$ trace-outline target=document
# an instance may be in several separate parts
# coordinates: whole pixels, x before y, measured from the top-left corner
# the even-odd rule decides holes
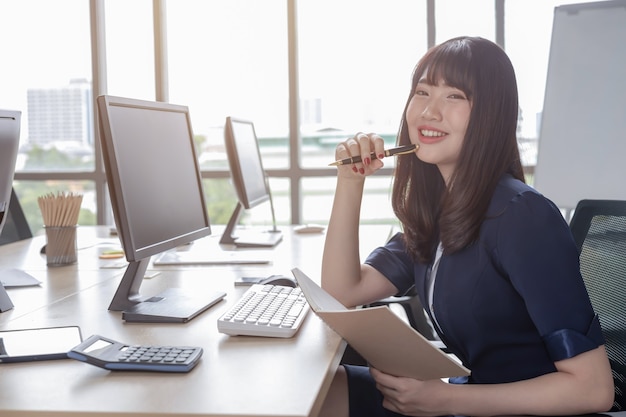
[[[37,286],[41,284],[41,282],[29,274],[19,269],[11,268],[0,270],[0,285],[2,285],[6,288],[14,287]]]
[[[258,251],[225,251],[221,250],[201,252],[197,251],[181,251],[171,250],[158,255],[153,262],[154,266],[165,266],[172,265],[176,266],[193,265],[244,265],[269,264],[271,263],[266,254],[262,254]]]
[[[332,329],[351,345],[371,366],[391,375],[408,377],[425,380],[469,375],[469,370],[448,354],[442,351],[425,338],[386,306],[354,309],[348,309],[297,268],[293,268],[292,272],[313,311]]]

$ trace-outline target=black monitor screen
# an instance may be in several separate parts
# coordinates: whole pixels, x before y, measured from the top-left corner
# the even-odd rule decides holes
[[[171,294],[167,297],[151,297],[149,302],[137,295],[149,260],[151,256],[203,237],[211,233],[188,108],[163,102],[153,102],[110,96],[100,96],[97,100],[100,119],[101,140],[109,190],[117,228],[126,257],[130,264],[111,305],[110,310],[123,310],[126,321],[158,321],[153,317],[145,318],[148,308],[161,321],[168,321],[165,313],[166,303],[175,299]]]

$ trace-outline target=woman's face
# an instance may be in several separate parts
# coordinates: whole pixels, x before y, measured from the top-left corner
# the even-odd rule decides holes
[[[447,183],[455,169],[468,125],[471,109],[471,104],[465,93],[459,89],[451,87],[442,82],[431,86],[424,76],[418,83],[406,111],[406,120],[411,143],[420,145],[417,155],[422,161],[436,165]]]

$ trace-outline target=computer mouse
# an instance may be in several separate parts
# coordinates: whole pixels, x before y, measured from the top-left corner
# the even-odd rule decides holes
[[[294,278],[282,275],[272,275],[259,282],[262,284],[281,285],[283,286],[296,287],[297,283]]]
[[[301,225],[294,227],[294,231],[297,233],[321,233],[325,230],[325,226],[317,224],[303,224],[305,225]]]

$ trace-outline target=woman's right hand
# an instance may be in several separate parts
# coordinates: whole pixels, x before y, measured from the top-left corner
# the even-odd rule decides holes
[[[362,178],[375,172],[384,166],[382,159],[384,156],[384,141],[382,137],[374,133],[367,134],[360,132],[352,137],[338,144],[336,148],[335,155],[337,160],[358,156],[360,156],[362,161],[354,164],[342,165],[338,166],[338,175],[344,178]],[[377,156],[377,160],[371,157],[372,152]]]
[[[354,306],[364,304],[397,293],[397,289],[381,273],[370,266],[361,264],[359,238],[360,213],[366,176],[370,175],[383,167],[384,140],[376,134],[359,133],[336,146],[336,160],[359,156],[363,159],[360,163],[338,166],[337,184],[326,235],[322,265],[321,284],[325,289],[346,306]],[[377,159],[372,159],[371,152],[375,154]]]

